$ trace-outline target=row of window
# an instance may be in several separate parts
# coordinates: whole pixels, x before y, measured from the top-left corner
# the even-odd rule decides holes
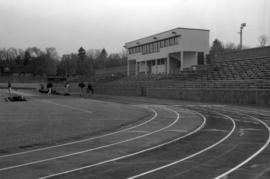
[[[142,45],[141,45],[127,49],[129,50],[129,54],[134,54],[138,53],[147,54],[152,53],[159,52],[159,49],[162,48],[179,44],[179,36],[174,36],[176,37],[170,37],[172,38],[165,39]]]
[[[148,65],[155,66],[156,65],[156,61],[154,60],[150,60],[152,61],[146,61],[148,62],[143,61],[141,62],[137,62],[138,66],[140,63],[144,65],[147,63]],[[157,59],[157,65],[161,65],[165,64],[166,58],[161,58],[163,59]]]

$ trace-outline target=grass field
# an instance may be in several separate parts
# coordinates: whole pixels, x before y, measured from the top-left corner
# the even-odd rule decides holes
[[[151,115],[151,113],[145,109],[133,106],[129,106],[113,103],[87,99],[88,98],[50,96],[52,97],[44,96],[38,96],[28,97],[28,101],[24,102],[4,102],[4,100],[0,100],[0,153],[8,153],[14,151],[50,145],[80,139],[87,137],[96,135],[118,129],[145,119]],[[0,94],[7,97],[6,90],[1,90]],[[32,92],[28,92],[27,94],[32,94]]]

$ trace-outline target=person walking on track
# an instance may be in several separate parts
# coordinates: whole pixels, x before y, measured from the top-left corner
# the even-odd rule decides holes
[[[85,85],[84,82],[80,82],[78,85],[80,89],[80,96],[84,96],[84,89]]]

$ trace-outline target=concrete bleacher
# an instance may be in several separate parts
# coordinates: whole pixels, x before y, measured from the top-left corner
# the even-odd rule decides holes
[[[214,66],[212,66],[211,70],[208,70],[207,73],[202,76],[202,79],[207,80],[243,80],[262,79],[269,80],[270,78],[270,57],[261,57],[257,58],[243,59],[228,61],[222,61],[216,62]]]
[[[270,56],[270,46],[266,46],[262,47],[252,48],[240,50],[234,51],[224,52],[216,55],[214,61],[216,62],[220,62],[236,60],[242,59],[240,60],[248,59],[252,59],[257,58]]]

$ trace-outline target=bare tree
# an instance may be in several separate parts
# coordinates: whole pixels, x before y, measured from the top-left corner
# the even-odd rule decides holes
[[[265,35],[261,35],[258,39],[260,46],[262,47],[266,46],[269,40],[269,37]]]
[[[228,42],[227,44],[226,42],[225,49],[223,50],[228,51],[232,51],[237,50],[237,46],[232,42]]]

